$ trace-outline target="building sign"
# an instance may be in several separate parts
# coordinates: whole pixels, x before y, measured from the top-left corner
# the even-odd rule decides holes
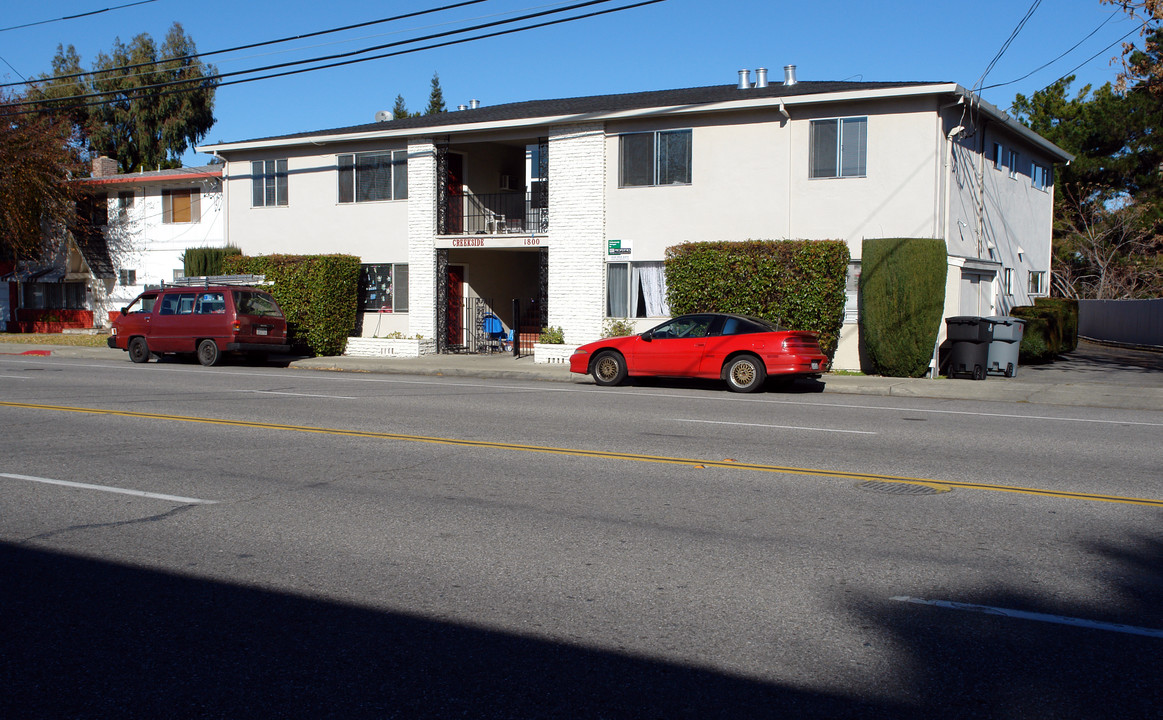
[[[608,239],[608,258],[626,260],[630,258],[626,257],[632,255],[632,241],[620,239]]]
[[[441,236],[436,238],[434,246],[438,249],[450,249],[471,248],[482,249],[539,247],[548,246],[548,240],[544,236],[532,235],[514,235],[501,236]]]

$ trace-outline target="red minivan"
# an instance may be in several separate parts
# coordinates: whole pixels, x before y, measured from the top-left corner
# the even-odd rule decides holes
[[[125,308],[114,321],[108,346],[128,351],[131,360],[136,363],[146,363],[152,355],[171,354],[195,354],[203,366],[217,365],[225,353],[239,353],[264,358],[270,353],[288,353],[285,318],[275,299],[265,291],[250,286],[206,285],[197,287],[169,286],[144,292]]]

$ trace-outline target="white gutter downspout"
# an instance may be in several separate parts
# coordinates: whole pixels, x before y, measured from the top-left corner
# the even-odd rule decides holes
[[[226,159],[213,151],[212,156],[222,161],[221,191],[222,195],[222,214],[224,245],[230,247],[229,234],[229,212],[228,171],[229,164]]]

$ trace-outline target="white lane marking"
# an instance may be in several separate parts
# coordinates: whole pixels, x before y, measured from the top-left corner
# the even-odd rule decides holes
[[[258,394],[264,394],[313,398],[334,399],[361,399],[354,396],[340,396],[287,392],[279,391],[257,390],[236,390],[232,392]]]
[[[97,485],[29,476],[14,474],[0,473],[0,477],[5,478],[74,488],[107,492],[188,504],[217,504],[218,501],[193,498],[154,493],[136,490]]]
[[[1084,628],[1138,635],[1163,639],[1163,630],[1147,628],[1040,613],[1001,608],[942,600],[930,600],[905,596],[897,596],[889,599],[895,601],[1002,616],[1012,618],[1032,620]]]
[[[702,423],[709,424],[728,425],[780,429],[801,430],[841,433],[859,434],[876,435],[876,432],[811,427],[799,426],[789,426],[752,423],[719,421],[715,421],[692,419],[674,418],[673,420],[677,422]]]
[[[11,375],[0,375],[0,378],[13,379],[32,379],[27,376]]]
[[[877,411],[908,412],[978,417],[1153,427],[1163,427],[1163,423],[1125,420],[1112,420],[1055,416],[1026,415],[1007,413],[946,410],[909,407],[864,405],[842,403],[798,401],[745,397],[724,393],[722,397],[711,395],[698,396],[645,391],[629,388],[614,390],[589,386],[543,387],[515,386],[474,382],[457,382],[446,379],[436,380],[404,380],[389,376],[370,377],[353,373],[333,373],[334,377],[321,372],[311,381],[332,382],[350,382],[467,387],[531,392],[613,392],[626,395],[647,395],[660,398],[676,398],[688,402],[694,399],[734,403],[760,403],[811,407],[855,409]],[[223,371],[188,367],[158,368],[153,369],[159,372],[199,372],[248,377],[270,377],[270,373]],[[91,368],[95,367],[127,371],[141,371],[136,365],[127,362],[125,367],[94,363],[71,363],[56,360],[57,365]],[[950,399],[918,397],[919,401],[946,401]],[[19,364],[33,364],[34,361],[10,361]]]

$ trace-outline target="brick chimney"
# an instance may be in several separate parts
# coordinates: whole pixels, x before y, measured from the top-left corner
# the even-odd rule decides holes
[[[102,155],[92,160],[91,165],[91,173],[92,177],[108,177],[118,174],[118,164],[116,160]]]

